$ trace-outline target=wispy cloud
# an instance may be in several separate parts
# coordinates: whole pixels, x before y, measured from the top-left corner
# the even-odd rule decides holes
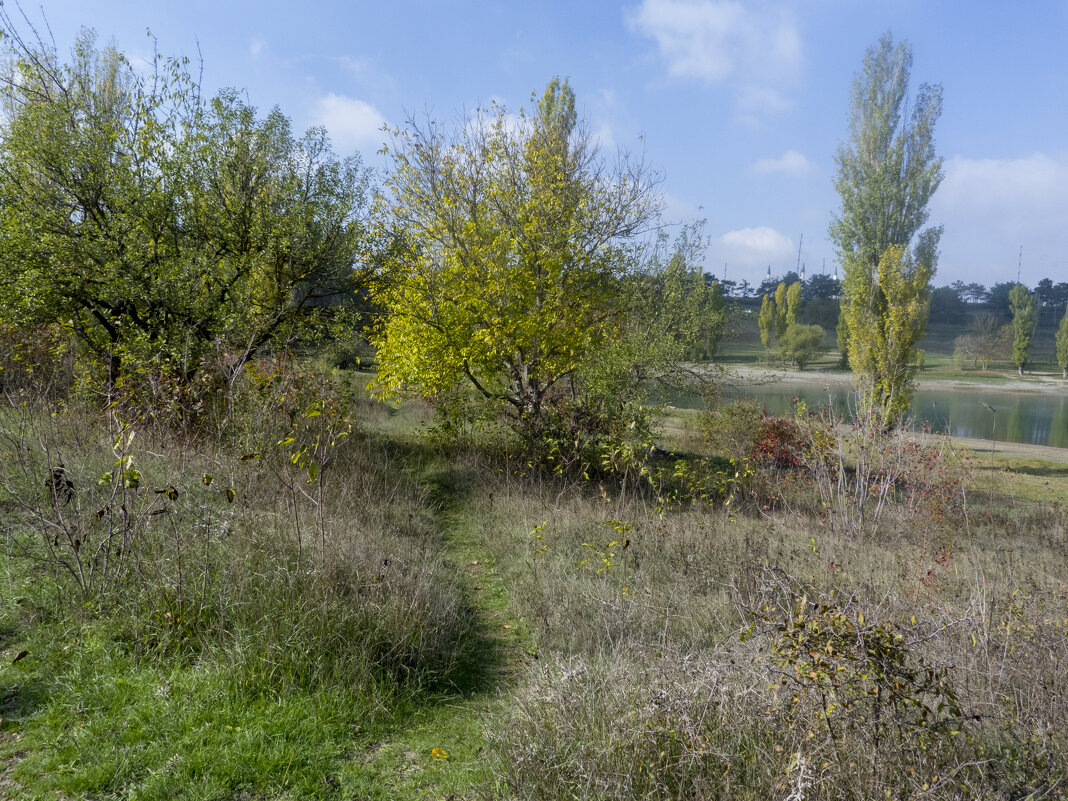
[[[249,52],[253,57],[259,56],[266,46],[266,43],[260,39],[254,39],[250,41],[248,46]]]
[[[372,105],[360,99],[329,93],[317,101],[313,114],[315,121],[325,127],[336,145],[344,148],[376,145],[382,141],[383,135],[381,130],[386,121],[382,114]]]
[[[818,172],[818,168],[801,153],[790,148],[780,158],[762,158],[753,163],[750,168],[751,172],[758,175],[781,175],[800,178],[809,176]]]
[[[780,112],[792,106],[787,91],[795,82],[803,62],[801,38],[788,7],[766,3],[744,4],[727,0],[643,0],[641,5],[627,14],[627,23],[632,29],[655,40],[670,76],[685,79],[696,79],[711,85],[727,84],[734,89],[740,113],[746,118]]]

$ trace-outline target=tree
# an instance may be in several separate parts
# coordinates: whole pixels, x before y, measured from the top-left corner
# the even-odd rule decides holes
[[[787,329],[780,343],[782,354],[785,359],[794,363],[801,371],[818,354],[825,350],[824,343],[826,333],[820,325],[809,325],[791,324]]]
[[[566,81],[552,80],[531,115],[513,116],[501,105],[482,110],[453,130],[413,120],[394,132],[387,151],[393,162],[380,208],[383,227],[393,242],[372,293],[386,313],[373,335],[380,365],[375,387],[383,395],[412,394],[433,400],[455,395],[466,386],[530,440],[539,438],[559,410],[581,401],[587,388],[583,383],[598,355],[624,331],[628,304],[623,278],[636,256],[636,240],[654,224],[660,211],[655,178],[642,164],[624,156],[612,167],[601,157],[590,134],[577,121],[574,94]]]
[[[844,301],[840,301],[838,318],[836,326],[836,342],[839,353],[839,361],[838,365],[841,369],[845,369],[849,367],[849,330],[848,325],[844,311],[845,307]]]
[[[1011,309],[1010,294],[1015,284],[1014,282],[1000,282],[993,285],[986,294],[986,302],[990,311],[1005,318],[1011,317]]]
[[[1012,335],[1011,326],[1002,323],[1001,319],[994,314],[977,314],[969,325],[968,333],[955,339],[955,355],[960,359],[971,359],[975,367],[981,362],[983,371],[987,369],[990,362],[996,359],[1007,358],[1011,349]]]
[[[966,285],[965,292],[971,303],[980,303],[984,302],[988,299],[989,294],[984,285],[980,283],[970,283]]]
[[[1019,374],[1023,376],[1023,368],[1030,360],[1030,353],[1034,330],[1035,314],[1035,298],[1023,284],[1015,284],[1009,292],[1009,303],[1012,316],[1013,338],[1013,362],[1017,366]]]
[[[770,294],[764,294],[762,300],[758,320],[761,342],[766,352],[770,349],[771,340],[774,332],[777,317],[775,309],[775,303]]]
[[[7,16],[0,17],[10,60],[0,82],[3,122],[0,134],[0,247],[6,255],[0,270],[0,312],[27,325],[63,325],[73,333],[85,354],[102,367],[111,386],[147,369],[188,388],[211,367],[233,376],[247,358],[268,343],[290,335],[314,305],[339,292],[351,297],[355,282],[354,264],[362,245],[367,176],[357,161],[336,159],[322,129],[294,138],[288,120],[276,109],[262,119],[231,90],[204,100],[184,61],[157,59],[154,72],[145,78],[113,47],[96,50],[93,32],[82,31],[66,64],[53,46],[22,38]]]
[[[781,341],[789,324],[788,316],[789,312],[787,296],[788,290],[788,285],[784,282],[780,282],[777,287],[774,295],[775,313],[775,336],[777,341]]]
[[[841,295],[841,283],[831,276],[815,274],[804,283],[803,298],[806,302],[817,300],[835,300]]]
[[[1060,322],[1055,338],[1057,363],[1062,369],[1062,378],[1068,379],[1068,311],[1066,311]]]
[[[800,312],[802,303],[802,286],[801,282],[796,282],[788,287],[786,294],[786,317],[787,327],[798,324],[798,316]]]
[[[959,290],[950,286],[942,286],[934,289],[931,293],[931,313],[934,318],[944,323],[956,323],[961,321],[965,314],[966,310],[965,304]]]
[[[914,353],[917,344],[923,336],[929,308],[927,289],[930,279],[930,270],[911,262],[911,256],[902,246],[892,245],[885,250],[874,276],[859,270],[847,273],[844,283],[845,294],[852,300],[842,308],[849,334],[848,350],[850,367],[861,377],[861,393],[869,408],[879,413],[888,424],[900,419],[909,408],[916,368]]]
[[[908,43],[894,44],[889,33],[866,52],[861,72],[855,76],[852,89],[849,144],[841,145],[836,155],[836,187],[841,199],[841,214],[833,219],[829,231],[845,274],[843,285],[843,311],[849,330],[849,357],[864,405],[881,413],[887,424],[893,424],[908,407],[914,369],[912,349],[924,330],[930,279],[936,266],[941,227],[924,228],[928,218],[928,203],[942,180],[942,160],[934,154],[933,131],[941,110],[941,87],[921,84],[911,103],[907,103],[912,54]]]

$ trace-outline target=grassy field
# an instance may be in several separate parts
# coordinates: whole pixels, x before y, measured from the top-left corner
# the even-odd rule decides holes
[[[269,393],[250,400],[223,436],[192,436],[59,407],[6,405],[0,415],[0,510],[4,547],[0,600],[0,795],[11,798],[365,799],[1065,798],[1068,749],[1068,470],[1063,462],[959,450],[941,441],[863,431],[845,435],[806,421],[796,436],[819,445],[820,458],[746,459],[746,426],[693,414],[673,414],[644,480],[554,475],[475,431],[460,444],[435,435],[423,405],[386,406],[365,398],[358,373],[321,382],[314,406]],[[846,480],[832,470],[838,451],[848,468]]]

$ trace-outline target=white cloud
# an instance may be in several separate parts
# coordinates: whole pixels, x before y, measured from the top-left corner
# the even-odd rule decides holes
[[[592,133],[593,139],[603,151],[610,151],[615,149],[617,144],[613,129],[609,124],[602,124]]]
[[[380,112],[372,105],[362,100],[330,93],[317,101],[313,114],[316,122],[324,126],[335,144],[343,148],[376,145],[383,140],[382,128],[386,121]]]
[[[760,226],[730,231],[712,240],[708,254],[708,262],[720,266],[726,262],[730,276],[751,276],[760,275],[771,264],[774,275],[785,271],[781,267],[785,262],[792,265],[796,252],[796,246],[791,238],[770,227]]]
[[[775,258],[793,252],[793,243],[791,239],[772,228],[765,226],[746,228],[728,232],[719,238],[724,245],[766,258]]]
[[[1029,157],[1010,160],[972,159],[956,156],[945,163],[945,179],[932,200],[932,208],[938,215],[965,216],[991,224],[996,230],[1008,234],[1024,233],[1053,226],[1061,227],[1068,216],[1068,156],[1056,158],[1043,154],[1035,154]]]
[[[789,149],[778,159],[764,158],[757,160],[750,168],[753,173],[760,175],[778,174],[793,177],[805,177],[818,172],[817,167],[798,151]]]
[[[249,44],[249,52],[254,57],[259,56],[265,46],[265,41],[258,39],[252,39]]]
[[[641,6],[627,15],[627,23],[633,29],[654,39],[670,76],[700,80],[711,85],[729,83],[737,93],[738,104],[744,118],[782,111],[792,105],[782,90],[793,85],[802,65],[802,48],[800,35],[787,7],[762,3],[744,4],[727,0],[643,0]]]
[[[1029,283],[1029,273],[1036,278],[1063,272],[1068,243],[1065,221],[1068,217],[1068,152],[1055,156],[1039,153],[1014,159],[973,159],[957,156],[945,161],[945,180],[931,201],[931,223],[944,225],[941,253],[939,280],[971,276],[987,282],[1013,280],[1020,246],[1024,247],[1024,282]]]

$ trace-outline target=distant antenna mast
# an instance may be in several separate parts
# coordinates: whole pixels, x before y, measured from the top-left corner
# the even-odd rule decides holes
[[[1020,284],[1022,265],[1022,256],[1023,246],[1021,245],[1020,247],[1018,264],[1018,268],[1017,283]]]
[[[797,265],[796,269],[800,274],[801,264],[801,255],[803,240],[803,233],[802,233],[799,240],[799,246],[797,260]]]

